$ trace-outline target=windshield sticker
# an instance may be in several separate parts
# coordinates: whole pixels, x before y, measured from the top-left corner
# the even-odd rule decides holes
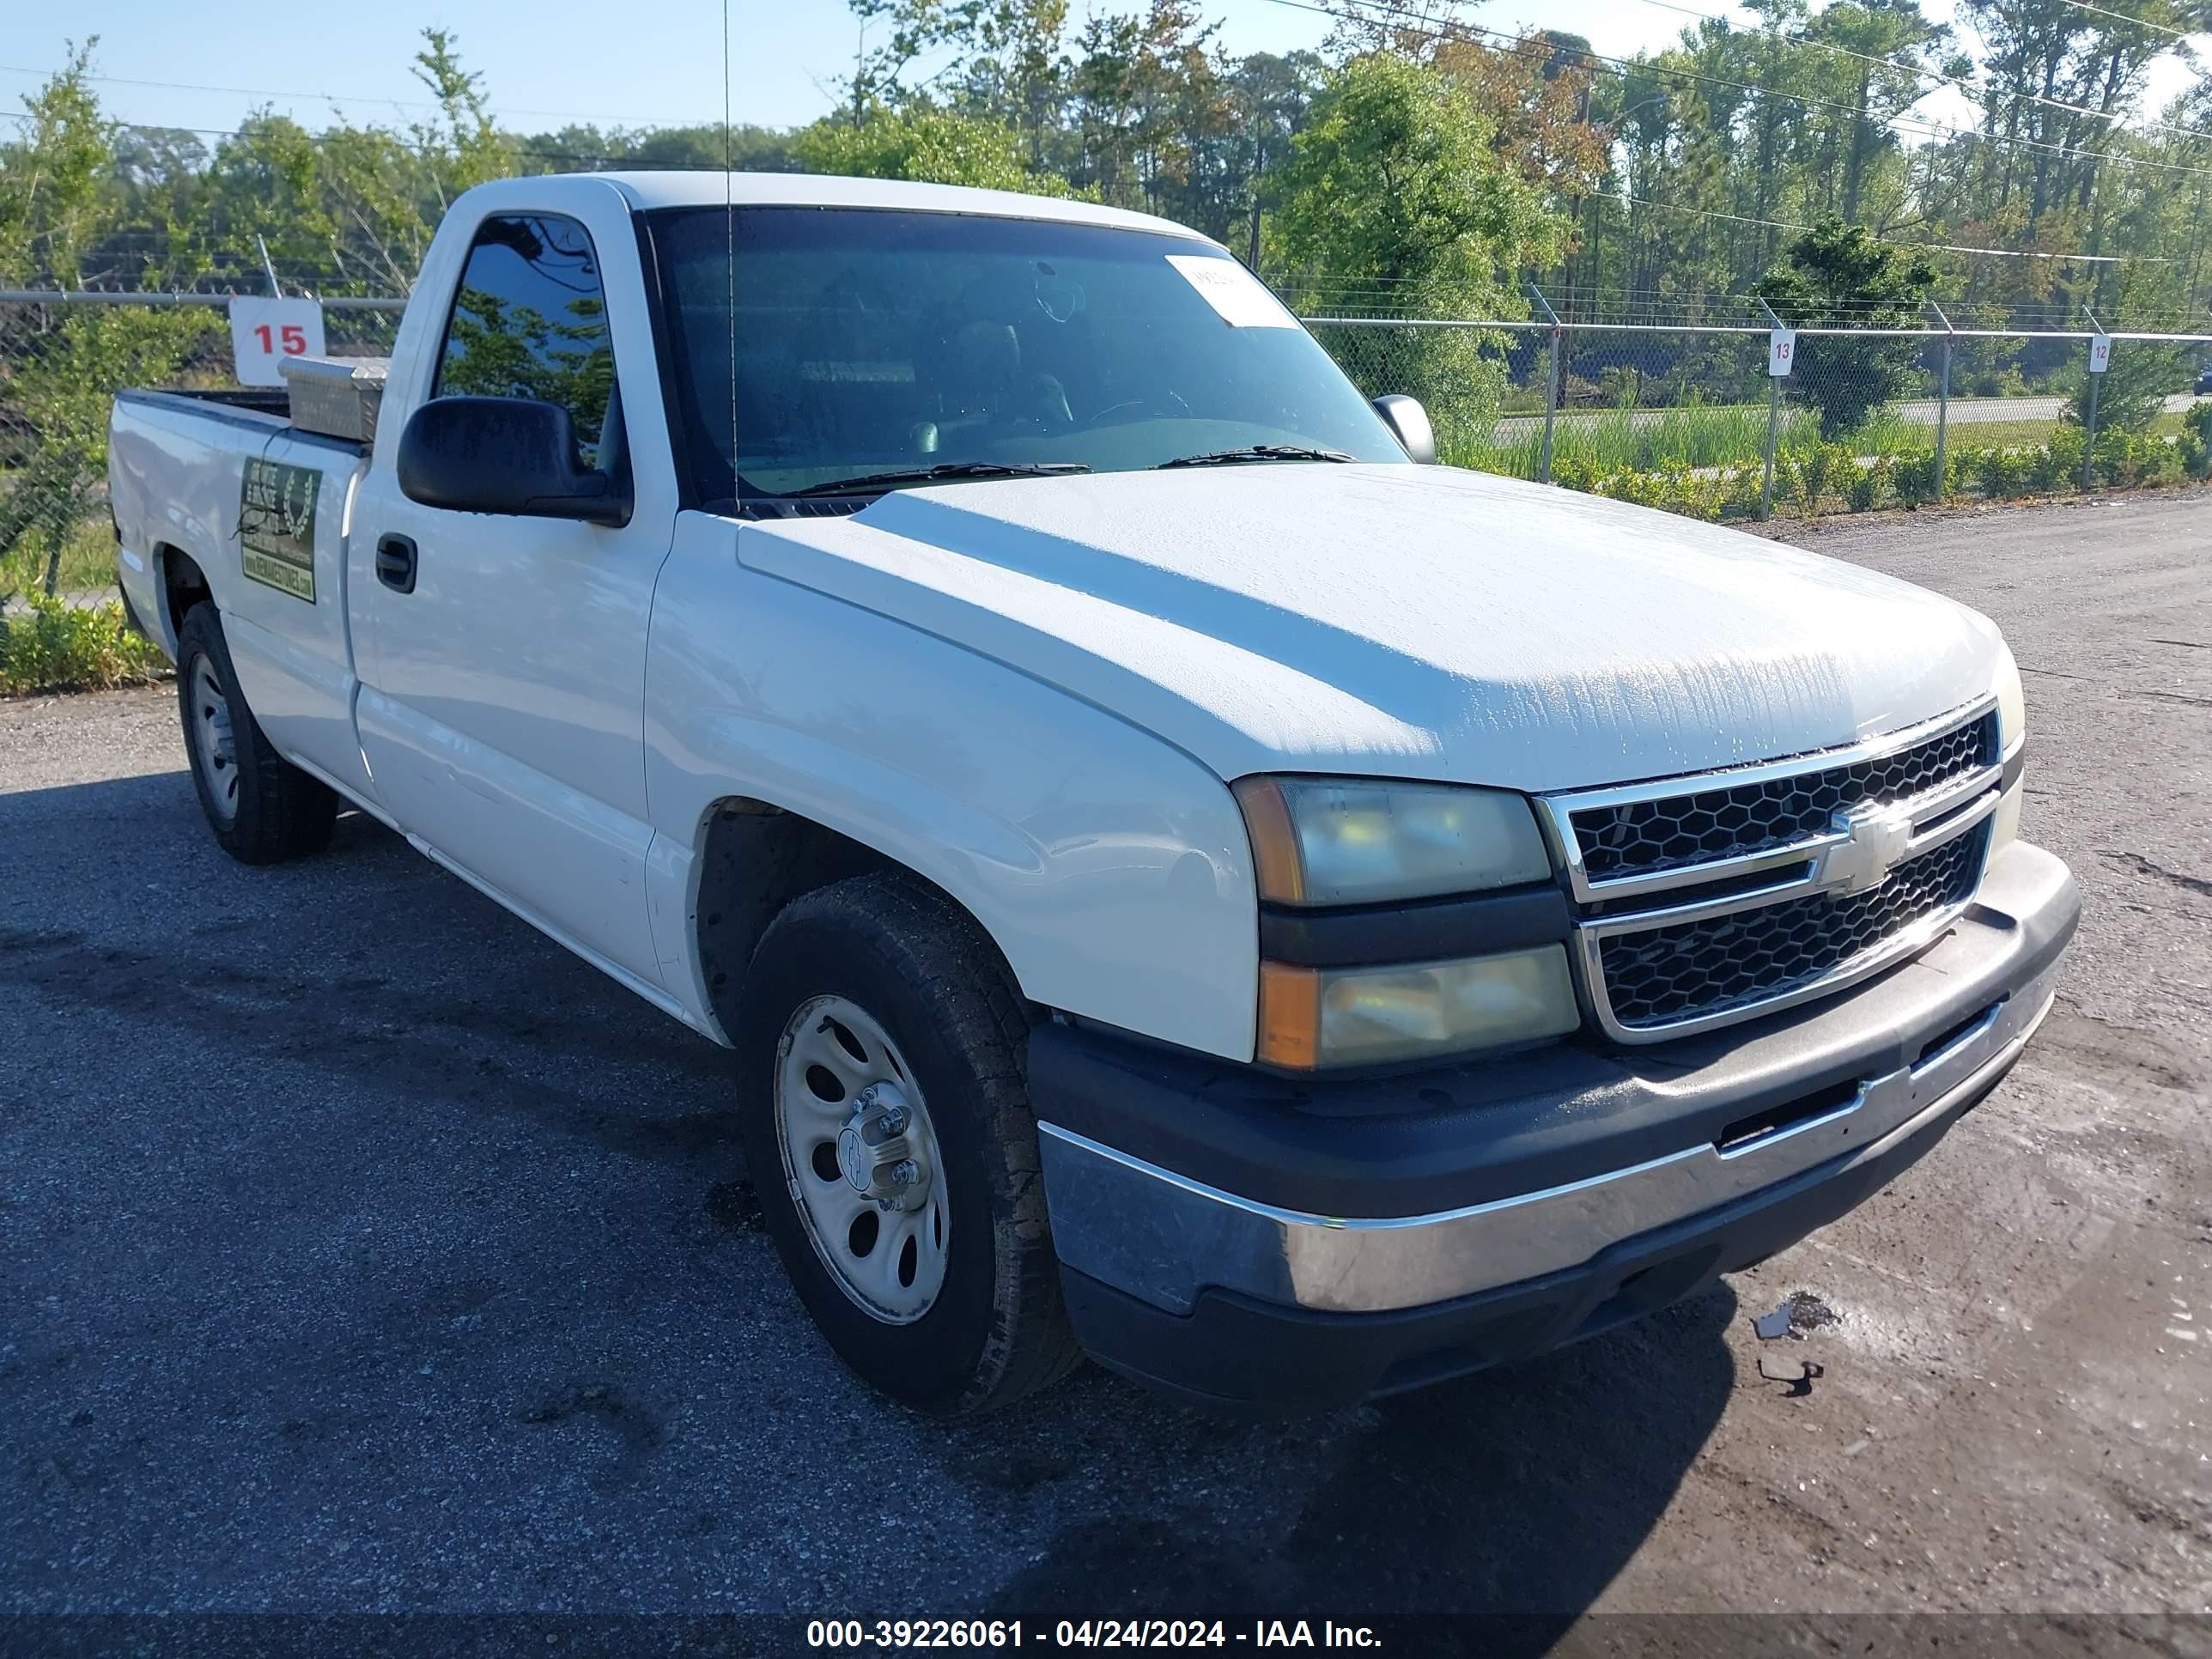
[[[1234,259],[1188,255],[1167,255],[1167,261],[1231,327],[1295,327],[1295,319],[1258,279]]]
[[[253,458],[246,460],[241,487],[240,527],[243,574],[247,578],[311,604],[315,602],[314,540],[319,475],[313,470]]]

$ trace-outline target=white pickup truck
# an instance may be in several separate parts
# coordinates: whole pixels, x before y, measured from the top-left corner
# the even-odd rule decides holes
[[[437,234],[398,334],[368,443],[330,436],[250,398],[126,392],[113,410],[111,488],[130,607],[177,659],[183,731],[202,807],[224,847],[251,864],[316,851],[346,801],[736,1057],[732,1100],[768,1224],[801,1298],[838,1354],[886,1394],[943,1413],[1003,1403],[1060,1375],[1082,1352],[1188,1399],[1294,1407],[1349,1401],[1543,1351],[1647,1312],[1779,1249],[1878,1189],[1997,1085],[2046,1011],[2079,904],[2065,866],[2017,837],[2024,732],[2020,674],[1989,621],[1927,591],[1756,538],[1602,500],[1437,465],[1418,404],[1360,397],[1317,344],[1221,247],[1170,222],[1084,204],[956,189],[788,177],[606,174],[500,181],[461,197]]]

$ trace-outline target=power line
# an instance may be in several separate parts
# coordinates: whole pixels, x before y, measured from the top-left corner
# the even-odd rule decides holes
[[[2153,22],[2093,4],[2087,3],[2087,0],[2066,0],[2066,3],[2081,9],[2127,22],[2141,28],[2186,40],[2191,32]]]
[[[1879,58],[1802,35],[1776,33],[1771,37],[1785,44],[1796,46],[1911,76],[1918,81],[1955,90],[1972,98],[1980,98],[1985,88],[1976,82],[1891,58]],[[1729,27],[1745,38],[1758,39],[1765,31],[1740,27],[1725,15],[1711,14],[1668,0],[1641,0],[1647,5]],[[2121,115],[2029,93],[2027,100],[2125,126],[2130,125]],[[2187,137],[2203,137],[2202,130],[2141,118],[2131,125],[2138,131],[2167,132]]]
[[[629,158],[556,149],[508,141],[506,145],[511,154],[536,160],[574,162],[594,167],[622,165]],[[158,124],[118,121],[108,124],[119,130],[154,134],[179,133],[233,141],[243,136],[244,125],[233,129],[212,129]],[[436,148],[433,143],[406,139],[388,131],[385,135],[398,149],[415,154],[426,154]],[[0,118],[30,125],[35,118],[25,112],[0,111]],[[307,135],[320,141],[327,133]]]
[[[100,83],[167,90],[213,93],[232,95],[314,100],[340,109],[345,102],[340,94],[318,90],[274,88],[179,82],[84,72],[80,78]],[[671,123],[661,118],[615,117],[574,111],[505,106],[506,113],[581,120],[601,125],[618,125],[633,122],[644,126],[712,125],[714,122]],[[437,100],[362,95],[362,103],[430,110],[444,107]],[[52,78],[52,71],[0,64],[0,73],[26,76],[42,80]]]
[[[1829,109],[1862,119],[1875,118],[1880,125],[1906,128],[1941,138],[1960,138],[2001,147],[2013,146],[2121,165],[2212,178],[2212,169],[2045,143],[2020,137],[2000,138],[1970,129],[1950,127],[1901,116],[1874,118],[1856,106],[1664,64],[1653,60],[1629,60],[1584,50],[1578,56],[1625,81],[1636,73],[1722,87],[1781,100],[1810,108]],[[1485,35],[1509,42],[1516,53],[1528,54],[1531,46],[1524,37],[1471,23],[1429,27],[1419,14],[1383,0],[1341,0],[1339,7],[1312,3],[1306,0],[1269,0],[1269,3],[1345,21],[1348,18],[1378,25],[1387,21],[1359,12],[1363,6],[1418,21],[1388,23],[1403,34],[1433,40],[1466,40],[1469,34]],[[1557,49],[1546,46],[1547,56]]]
[[[1918,241],[1906,241],[1876,236],[1872,240],[1899,248],[2000,258],[2112,264],[2144,263],[2170,263],[2163,258],[2140,255],[2118,256],[2047,252],[2040,251],[1995,249]],[[1661,210],[1680,212],[1747,225],[1804,232],[1815,228],[1808,225],[1753,217],[1662,202],[1625,194],[1620,199]]]

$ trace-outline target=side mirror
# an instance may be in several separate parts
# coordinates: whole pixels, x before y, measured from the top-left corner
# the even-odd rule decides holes
[[[1423,405],[1416,398],[1402,394],[1387,394],[1372,399],[1372,405],[1413,461],[1420,464],[1435,464],[1437,459],[1433,430]]]
[[[459,511],[577,520],[611,526],[628,523],[632,505],[626,489],[608,472],[580,467],[571,416],[566,409],[550,402],[473,396],[437,398],[416,409],[401,434],[397,465],[398,481],[404,495],[423,505]]]

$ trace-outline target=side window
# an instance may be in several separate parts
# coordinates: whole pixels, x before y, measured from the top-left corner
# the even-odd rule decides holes
[[[433,396],[473,395],[544,400],[569,410],[584,466],[605,466],[620,459],[599,454],[614,387],[614,367],[600,275],[592,242],[582,225],[564,217],[542,215],[494,217],[482,226],[468,256],[441,353]]]

